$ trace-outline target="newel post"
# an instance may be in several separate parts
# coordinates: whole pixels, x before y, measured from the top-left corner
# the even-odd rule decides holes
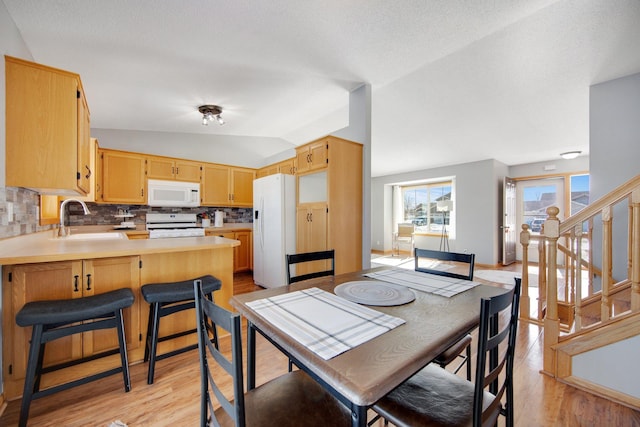
[[[525,319],[530,319],[530,306],[529,285],[528,268],[529,264],[528,259],[528,250],[531,236],[528,224],[522,224],[522,230],[520,233],[520,242],[522,246],[522,261],[521,286],[520,309],[520,318]]]
[[[631,280],[632,284],[631,291],[631,311],[640,311],[640,189],[637,188],[633,190],[631,198],[632,206],[632,220],[631,243]]]
[[[557,243],[559,236],[559,220],[557,216],[560,210],[557,207],[553,206],[546,209],[548,217],[544,224],[543,234],[548,243],[547,258],[547,267],[546,271],[547,281],[546,301],[547,305],[546,315],[544,321],[544,347],[543,372],[556,377],[556,356],[555,351],[552,347],[558,343],[559,333],[559,326],[557,296]]]

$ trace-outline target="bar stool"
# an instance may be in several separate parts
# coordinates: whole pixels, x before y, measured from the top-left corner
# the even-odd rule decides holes
[[[16,323],[22,327],[32,326],[32,335],[28,358],[19,422],[20,427],[26,426],[32,400],[79,385],[121,372],[123,375],[125,392],[129,392],[131,387],[122,310],[133,305],[134,296],[130,288],[123,288],[101,294],[75,299],[35,301],[25,304],[16,316]],[[42,367],[46,343],[67,336],[88,331],[115,328],[118,334],[119,348],[76,360],[44,368]],[[108,356],[120,352],[121,366],[49,388],[40,391],[40,382],[42,374],[72,366],[101,357]]]
[[[209,275],[199,277],[179,282],[156,283],[143,285],[140,290],[146,302],[150,304],[149,309],[149,316],[145,349],[144,362],[149,361],[148,376],[147,384],[153,384],[156,361],[161,360],[197,348],[197,343],[165,353],[158,355],[157,350],[158,343],[198,332],[194,324],[194,328],[162,337],[159,336],[160,318],[189,309],[195,308],[194,290],[193,286],[194,280],[202,280],[203,291],[208,298],[213,301],[212,293],[221,288],[221,280]],[[213,335],[212,341],[217,348],[218,343],[215,325],[212,325]]]

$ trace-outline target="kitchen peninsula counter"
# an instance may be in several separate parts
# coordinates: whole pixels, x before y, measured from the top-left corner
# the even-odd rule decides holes
[[[209,274],[221,279],[222,287],[213,293],[216,302],[230,309],[229,300],[233,294],[234,249],[240,245],[239,241],[218,236],[153,239],[126,239],[70,240],[55,237],[52,230],[0,240],[0,262],[2,266],[3,334],[3,367],[4,393],[7,400],[21,396],[31,329],[18,327],[15,322],[16,314],[26,302],[37,300],[80,298],[124,287],[131,288],[135,296],[134,304],[125,310],[124,316],[129,362],[134,363],[143,362],[149,307],[142,297],[140,289],[144,284],[182,281]],[[118,354],[44,375],[42,387],[46,387],[103,370],[106,363],[120,364]],[[65,361],[75,358],[80,354],[86,357],[100,350],[108,350],[109,343],[93,340],[91,333],[85,333],[82,338],[67,345],[58,344],[49,357]],[[195,328],[195,314],[193,310],[173,314],[161,327],[161,336]],[[160,354],[198,341],[195,333],[173,340],[164,341],[158,345]],[[86,228],[82,231],[102,232]],[[163,372],[159,367],[156,376]]]

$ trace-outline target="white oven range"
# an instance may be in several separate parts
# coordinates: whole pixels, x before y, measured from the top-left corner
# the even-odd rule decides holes
[[[159,213],[148,213],[146,216],[146,228],[149,232],[149,239],[162,238],[189,237],[198,237],[205,236],[205,230],[197,225],[197,215],[188,213],[165,214]]]

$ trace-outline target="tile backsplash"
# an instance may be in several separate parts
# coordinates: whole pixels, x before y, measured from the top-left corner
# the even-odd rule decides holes
[[[225,212],[224,223],[252,223],[252,208],[205,207],[191,208],[153,208],[143,205],[114,205],[87,203],[91,214],[84,216],[82,206],[77,203],[68,203],[67,208],[67,225],[75,226],[86,225],[117,225],[124,221],[132,221],[137,225],[144,226],[147,213],[193,213],[200,214],[207,211],[213,218],[213,214],[217,209]],[[39,226],[39,194],[28,189],[13,187],[0,187],[0,238],[12,237],[47,230],[55,227],[51,225]],[[116,217],[120,210],[125,209],[135,217],[129,218]],[[8,202],[13,205],[13,219],[9,221]]]

